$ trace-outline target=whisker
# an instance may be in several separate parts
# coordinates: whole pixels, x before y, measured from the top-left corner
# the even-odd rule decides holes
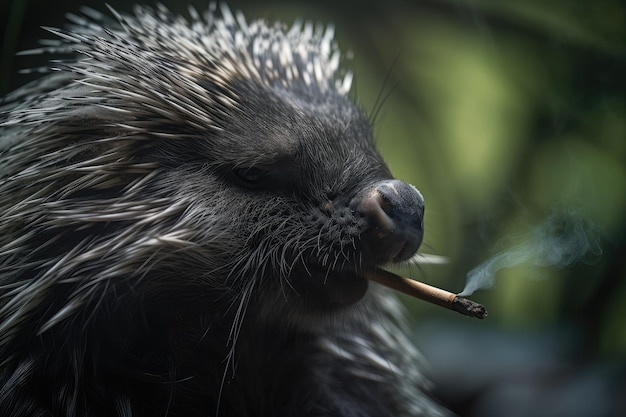
[[[430,254],[421,253],[417,253],[405,262],[408,264],[420,265],[431,264],[439,264],[437,265],[446,264],[449,262],[449,258],[445,256]]]

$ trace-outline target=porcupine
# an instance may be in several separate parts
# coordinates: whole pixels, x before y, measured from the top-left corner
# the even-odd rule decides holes
[[[69,16],[72,24],[67,30],[47,29],[59,38],[34,51],[65,55],[48,74],[8,95],[2,103],[0,155],[0,382],[0,414],[18,416],[410,416],[442,414],[442,410],[427,396],[427,383],[420,370],[421,358],[406,336],[399,302],[385,289],[360,277],[359,270],[405,261],[418,251],[423,235],[423,200],[416,188],[394,178],[374,147],[369,120],[349,96],[352,75],[339,69],[342,56],[333,39],[333,29],[297,23],[292,27],[247,20],[223,7],[219,14],[213,6],[203,15],[190,8],[190,19],[178,17],[160,7],[136,7],[132,16],[113,12],[115,20],[92,10]]]

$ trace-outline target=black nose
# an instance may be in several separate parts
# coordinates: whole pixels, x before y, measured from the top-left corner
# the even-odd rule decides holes
[[[424,230],[423,222],[424,210],[424,201],[422,195],[414,186],[399,180],[386,180],[377,183],[359,192],[353,201],[356,205],[356,211],[358,215],[365,219],[364,229],[360,236],[361,243],[373,257],[376,263],[406,260],[416,253],[422,241]]]

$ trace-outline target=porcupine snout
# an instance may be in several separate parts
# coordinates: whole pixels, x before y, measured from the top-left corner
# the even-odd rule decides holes
[[[424,214],[424,200],[420,192],[413,186],[401,180],[385,180],[376,183],[360,191],[353,200],[351,205],[356,208],[356,214],[365,219],[367,225],[360,237],[362,245],[375,257],[395,262],[406,260],[416,253],[422,241],[424,230],[423,220]]]

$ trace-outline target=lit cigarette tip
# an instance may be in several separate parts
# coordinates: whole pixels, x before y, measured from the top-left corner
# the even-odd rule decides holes
[[[385,270],[379,269],[364,271],[365,278],[406,294],[458,312],[468,316],[483,319],[489,315],[484,306],[445,290],[417,281],[402,277]]]
[[[487,318],[488,313],[483,305],[477,303],[467,299],[463,297],[456,296],[452,303],[452,308],[456,311],[469,316],[481,319]]]

